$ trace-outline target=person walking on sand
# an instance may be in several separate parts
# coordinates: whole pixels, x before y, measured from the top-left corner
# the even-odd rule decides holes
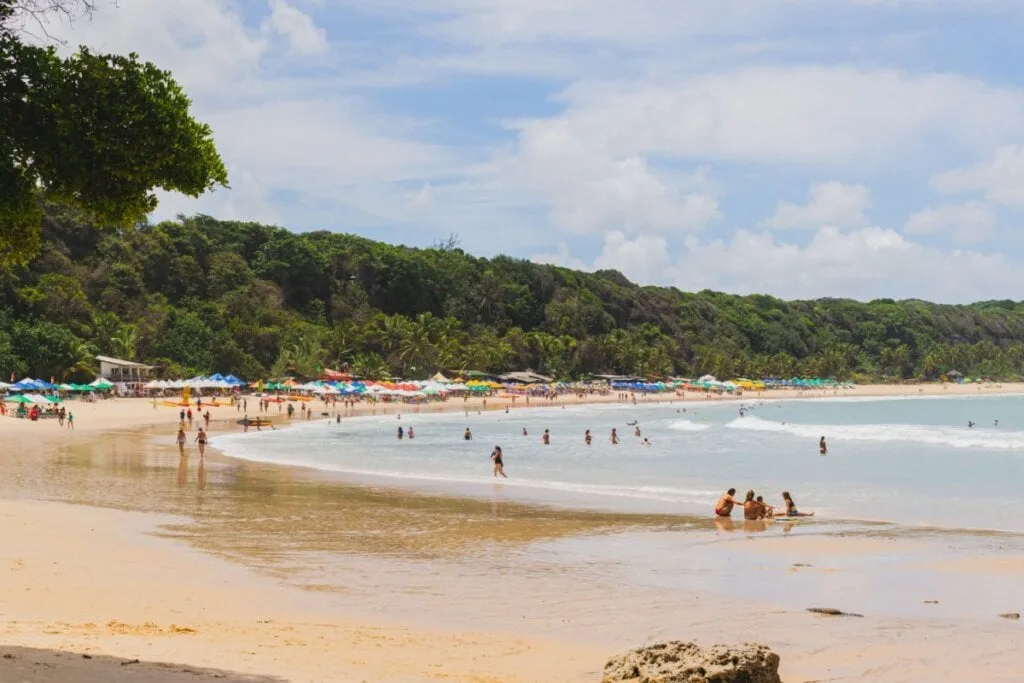
[[[828,451],[826,441],[824,436],[822,436],[819,441],[819,451],[820,455],[826,455]]]
[[[176,441],[179,447],[179,452],[181,456],[185,456],[186,435],[183,427],[179,426],[179,429],[177,434]]]
[[[507,476],[503,471],[503,456],[501,447],[496,445],[491,455],[494,467],[493,474],[494,477],[500,476],[507,479]]]
[[[610,436],[610,440],[613,445],[618,445],[619,439],[617,433],[616,428],[612,428]]]
[[[792,517],[803,517],[814,516],[815,512],[804,513],[799,511],[793,499],[788,491],[783,491],[782,495],[785,505],[785,516]]]
[[[589,429],[585,431],[585,445],[590,446],[592,441],[592,437]]]
[[[69,411],[67,415],[67,428],[70,430],[74,430],[74,421],[73,414]]]
[[[543,434],[542,436],[542,440],[544,445],[550,445],[550,434],[548,429],[545,429]]]
[[[736,493],[735,488],[731,488],[719,498],[715,506],[715,515],[719,517],[730,517],[733,507],[738,504],[734,497]]]
[[[186,413],[186,415],[189,427],[191,428],[193,421],[193,414],[191,408],[189,408]]]
[[[207,443],[207,435],[203,428],[199,426],[197,435],[195,441],[198,445],[200,456],[200,458],[204,458],[205,450]]]

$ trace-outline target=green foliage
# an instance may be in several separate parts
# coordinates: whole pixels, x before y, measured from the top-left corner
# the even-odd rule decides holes
[[[826,300],[785,302],[768,296],[734,296],[709,291],[688,293],[669,288],[637,287],[612,270],[588,274],[510,258],[478,259],[455,249],[413,249],[327,232],[296,234],[272,226],[215,220],[205,216],[105,232],[89,232],[85,216],[45,204],[42,251],[28,266],[11,271],[0,279],[0,374],[63,376],[87,373],[83,349],[158,364],[168,376],[219,372],[250,378],[290,375],[313,377],[325,367],[344,367],[365,377],[426,377],[436,372],[534,370],[563,378],[587,374],[620,373],[647,376],[831,376],[842,379],[934,379],[953,369],[973,377],[1018,378],[1024,373],[1024,303],[1001,302],[952,307],[921,302]]]
[[[156,206],[155,188],[196,196],[227,182],[227,172],[215,148],[210,127],[193,119],[189,112],[191,102],[169,73],[134,56],[100,55],[83,48],[71,57],[63,58],[54,49],[23,43],[14,32],[0,26],[0,157],[6,161],[0,163],[0,267],[24,263],[38,252],[40,220],[44,219],[37,192],[43,192],[49,201],[77,208],[101,226],[130,226],[144,220]],[[4,0],[0,6],[0,25],[5,25],[18,11],[29,12],[22,4]]]

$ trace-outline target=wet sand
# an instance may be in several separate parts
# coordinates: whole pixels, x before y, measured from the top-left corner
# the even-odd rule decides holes
[[[996,615],[1022,610],[1017,585],[1024,572],[1024,544],[1013,534],[979,538],[937,533],[912,534],[887,526],[743,524],[720,528],[711,520],[661,515],[627,515],[555,509],[410,493],[313,476],[307,471],[240,462],[210,451],[200,472],[194,448],[183,462],[172,442],[177,410],[152,408],[139,401],[115,401],[74,408],[82,427],[72,436],[50,425],[0,419],[0,435],[8,447],[0,463],[0,654],[0,681],[178,680],[279,681],[594,681],[609,653],[653,639],[683,638],[704,643],[762,641],[780,653],[785,681],[1020,680],[1021,625]],[[866,614],[864,618],[821,618],[803,610],[816,605]],[[157,413],[162,424],[135,431],[128,427]],[[237,428],[227,422],[213,424],[214,443],[218,431]],[[124,428],[110,432],[106,418]],[[102,417],[117,406],[117,418]]]

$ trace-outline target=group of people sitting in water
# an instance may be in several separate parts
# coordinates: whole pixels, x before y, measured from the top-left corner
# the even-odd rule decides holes
[[[715,506],[715,516],[725,518],[730,517],[734,506],[739,506],[743,509],[744,518],[748,520],[756,520],[783,517],[806,517],[813,516],[815,512],[800,512],[788,491],[782,491],[784,508],[776,508],[765,503],[762,496],[756,496],[753,490],[748,491],[743,502],[734,499],[736,492],[735,488],[731,488],[721,496]]]

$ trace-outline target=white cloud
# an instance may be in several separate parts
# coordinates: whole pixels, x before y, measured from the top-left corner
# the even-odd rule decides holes
[[[953,233],[957,241],[961,243],[985,241],[990,236],[995,224],[995,218],[989,206],[982,201],[969,201],[962,204],[945,204],[924,209],[913,214],[907,220],[905,231],[910,234]]]
[[[994,297],[1018,299],[1024,297],[1024,282],[1017,273],[1017,267],[1000,255],[961,250],[945,251],[910,241],[893,230],[871,227],[845,232],[833,227],[820,228],[807,245],[779,242],[769,233],[738,231],[729,241],[719,240],[703,243],[691,238],[684,254],[675,267],[674,283],[685,290],[710,288],[739,293],[767,293],[788,298],[846,297],[867,300],[878,298],[920,298],[951,303],[963,303]]]
[[[775,229],[816,228],[825,225],[844,227],[863,225],[866,221],[865,212],[871,205],[871,192],[866,186],[858,184],[845,184],[838,182],[826,182],[813,185],[810,190],[810,198],[807,204],[801,205],[785,201],[778,202],[774,215],[764,222],[767,227]]]
[[[572,255],[565,242],[559,244],[557,250],[552,253],[539,253],[530,257],[530,260],[537,263],[553,265],[576,270],[591,270],[583,260]]]
[[[1024,206],[1024,146],[1016,145],[1000,146],[991,159],[964,168],[948,171],[933,178],[932,183],[939,191],[947,193],[981,192],[987,200],[1007,205]]]
[[[274,31],[287,38],[293,51],[300,54],[309,55],[316,55],[324,53],[328,50],[328,44],[326,31],[316,25],[312,18],[297,8],[289,4],[284,0],[270,0],[271,13],[264,25],[268,30]]]
[[[889,69],[862,70],[846,67],[802,66],[746,68],[725,73],[625,82],[578,82],[562,94],[566,109],[557,116],[517,123],[523,137],[542,138],[560,136],[581,149],[600,145],[616,158],[649,154],[688,159],[721,159],[742,162],[847,165],[873,169],[904,164],[936,149],[935,139],[941,139],[946,150],[982,150],[1024,134],[1024,100],[1016,89],[994,87],[980,81],[953,75],[913,75]]]
[[[619,231],[613,231],[606,234],[603,250],[594,263],[594,270],[614,269],[618,271],[631,280],[640,284],[650,284],[663,282],[665,278],[665,270],[671,261],[667,242],[662,237],[641,235],[633,239],[628,238],[625,234]]]
[[[573,234],[599,234],[612,230],[623,230],[631,234],[641,231],[652,231],[680,234],[698,231],[721,218],[718,201],[711,193],[704,168],[692,173],[657,171],[641,156],[617,157],[597,141],[582,141],[560,126],[537,128],[528,127],[522,131],[514,155],[503,160],[494,170],[507,176],[512,184],[531,190],[539,200],[549,205],[551,220],[557,226]]]

